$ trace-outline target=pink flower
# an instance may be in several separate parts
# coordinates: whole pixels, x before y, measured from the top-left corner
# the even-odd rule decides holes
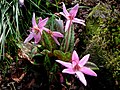
[[[48,18],[46,18],[42,20],[42,18],[39,19],[38,26],[35,19],[35,13],[33,13],[32,22],[32,28],[31,29],[33,30],[31,30],[29,35],[28,36],[25,40],[24,43],[26,43],[32,39],[33,37],[35,39],[34,42],[37,43],[40,41],[43,29],[47,29],[43,26],[45,26],[48,20]]]
[[[61,64],[66,67],[68,68],[66,69],[65,69],[61,72],[71,74],[76,74],[80,81],[86,86],[87,84],[84,74],[90,75],[93,76],[97,76],[97,75],[94,71],[89,68],[85,66],[84,66],[87,62],[89,58],[90,54],[85,55],[79,62],[79,58],[78,55],[75,50],[74,52],[73,50],[72,59],[72,63],[66,62],[59,60],[57,60],[55,61]]]
[[[59,38],[63,38],[64,37],[63,34],[59,33],[61,32],[52,31],[48,29],[45,29],[46,32],[51,35],[51,36],[58,45],[60,45],[60,44],[57,39],[59,36]]]
[[[67,20],[65,27],[65,32],[68,30],[72,23],[73,22],[81,24],[85,26],[85,23],[84,22],[86,21],[76,18],[75,17],[78,11],[79,5],[77,4],[73,7],[71,9],[68,14],[68,10],[67,12],[64,2],[63,4],[63,12],[60,12],[60,14],[64,16]]]

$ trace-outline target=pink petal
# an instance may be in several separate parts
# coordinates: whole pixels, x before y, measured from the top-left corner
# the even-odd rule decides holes
[[[87,62],[89,58],[90,54],[88,54],[84,56],[79,62],[80,67],[84,66]]]
[[[42,20],[39,20],[38,26],[39,28],[43,28],[46,24],[48,20],[48,18],[46,18]]]
[[[51,31],[47,28],[43,27],[43,31],[44,30],[48,33]]]
[[[69,69],[65,69],[61,72],[63,73],[74,74],[75,74],[75,70],[74,72],[72,68],[67,68]]]
[[[73,68],[77,63],[78,65],[79,59],[79,58],[77,53],[74,49],[72,56],[72,60]]]
[[[84,22],[86,21],[81,19],[75,18],[73,19],[76,21],[80,22]]]
[[[39,31],[34,37],[36,45],[40,40],[41,38],[41,35]]]
[[[31,40],[34,36],[34,33],[32,32],[30,32],[29,36],[25,39],[24,43],[26,43]]]
[[[57,39],[57,38],[52,35],[52,37],[56,43],[56,44],[60,45],[60,44]]]
[[[86,67],[82,67],[80,71],[88,75],[94,76],[98,76],[97,75],[94,71],[89,68]]]
[[[59,32],[54,31],[53,33],[52,33],[54,37],[64,37],[62,36],[64,35]]]
[[[67,20],[65,27],[65,32],[69,29],[71,25],[71,21],[69,20]]]
[[[41,29],[39,29],[40,35],[41,37],[42,35],[43,28]]]
[[[64,2],[63,5],[63,13],[68,16],[69,15],[68,10],[67,12]]]
[[[57,62],[68,68],[72,68],[72,64],[70,63],[59,60],[56,60],[56,62]]]
[[[85,22],[84,24],[85,21],[80,19],[75,18],[71,21],[73,22],[81,24],[85,26]]]
[[[37,26],[35,18],[35,13],[33,13],[32,22],[32,26],[34,26],[32,27]]]
[[[39,19],[39,22],[43,21],[42,20],[41,16]]]
[[[59,13],[62,15],[67,19],[69,19],[68,15],[66,15],[62,12]]]
[[[84,74],[82,72],[78,72],[78,70],[76,73],[80,81],[86,86],[87,84]]]
[[[71,17],[72,15],[73,19],[76,15],[78,11],[79,5],[80,4],[76,4],[70,11],[69,13]]]

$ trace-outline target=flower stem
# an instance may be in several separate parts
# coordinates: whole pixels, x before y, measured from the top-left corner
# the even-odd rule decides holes
[[[70,41],[69,36],[71,31],[70,28],[71,30],[72,21],[70,21],[69,27],[67,31],[67,36],[65,42],[66,43],[65,46],[66,44],[65,48],[65,52],[67,52],[69,47],[69,39]]]

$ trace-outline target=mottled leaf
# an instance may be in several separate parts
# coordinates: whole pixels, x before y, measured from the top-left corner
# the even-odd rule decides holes
[[[99,69],[96,64],[95,64],[92,62],[88,62],[84,65],[87,67],[91,68],[93,70],[99,70]]]
[[[67,52],[65,53],[59,50],[54,50],[53,55],[54,53],[54,57],[55,56],[60,60],[66,61],[70,61],[71,55],[71,53]]]

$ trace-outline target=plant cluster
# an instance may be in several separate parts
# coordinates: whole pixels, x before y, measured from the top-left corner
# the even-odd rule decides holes
[[[33,45],[34,44],[36,46],[40,46],[42,48],[41,52],[38,53],[43,54],[48,57],[46,58],[54,57],[55,57],[60,60],[56,60],[56,62],[60,63],[61,64],[66,67],[68,68],[66,69],[65,69],[61,72],[65,73],[72,74],[78,75],[77,76],[82,83],[86,86],[87,84],[84,74],[87,74],[93,76],[97,76],[97,74],[91,69],[97,69],[97,67],[94,63],[90,62],[87,62],[89,58],[90,54],[86,55],[79,61],[79,58],[76,51],[74,49],[74,27],[73,23],[76,23],[81,24],[85,26],[85,21],[80,19],[76,18],[75,17],[78,11],[79,6],[77,3],[74,7],[73,6],[69,12],[67,10],[64,3],[63,4],[63,12],[60,12],[60,14],[64,16],[67,20],[66,19],[65,29],[64,27],[63,20],[61,20],[60,17],[57,16],[59,19],[56,19],[57,26],[56,24],[57,30],[59,26],[59,30],[57,31],[51,31],[54,29],[48,29],[46,25],[48,20],[48,18],[43,19],[40,17],[37,25],[35,18],[35,13],[33,13],[32,22],[32,28],[30,29],[30,33],[26,39],[25,39],[24,43],[26,43],[32,39],[33,37],[34,39]],[[51,64],[51,61],[50,59],[49,59],[46,61],[50,63],[48,64]],[[62,82],[63,82],[64,79],[63,79],[59,81]],[[50,71],[46,71],[49,73],[50,73]],[[55,60],[54,58],[53,58],[54,62]],[[33,64],[35,63],[31,61]],[[62,37],[63,39],[63,40],[61,39]],[[64,62],[67,61],[69,62]],[[51,70],[50,68],[48,69]],[[60,72],[59,73],[62,75]],[[44,59],[43,61],[45,61]],[[48,66],[50,67],[52,66]],[[53,71],[52,73],[54,73]],[[58,32],[59,31],[61,32]],[[46,67],[46,64],[45,65]]]
[[[120,7],[119,0],[96,0],[80,0],[82,1],[76,0],[11,0],[13,1],[5,0],[0,0],[0,11],[1,15],[0,20],[0,55],[0,89],[4,90],[16,90],[14,89],[23,90],[27,90],[28,88],[37,90],[38,89],[52,90],[65,89],[72,89],[76,90],[84,88],[90,90],[106,89],[113,90],[117,90],[120,86],[120,72],[119,74],[120,66],[120,58],[119,54],[120,40]],[[92,77],[90,76],[98,76],[96,77]],[[95,72],[92,70],[96,70]],[[60,11],[63,10],[63,12]]]

